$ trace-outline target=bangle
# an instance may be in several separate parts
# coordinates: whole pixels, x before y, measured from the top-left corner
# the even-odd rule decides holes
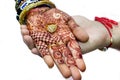
[[[118,22],[115,21],[107,18],[105,17],[95,17],[95,21],[97,21],[103,24],[107,30],[110,36],[110,44],[107,46],[100,49],[100,50],[105,51],[110,47],[111,47],[113,42],[112,35],[111,31],[109,30],[113,29],[113,25],[118,25]]]
[[[20,24],[25,24],[25,18],[28,12],[32,9],[36,7],[44,7],[55,8],[55,5],[51,2],[48,0],[16,0],[16,6],[17,16],[16,17]]]

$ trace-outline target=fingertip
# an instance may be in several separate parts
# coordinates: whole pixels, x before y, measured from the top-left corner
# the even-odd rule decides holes
[[[38,52],[37,48],[33,48],[32,50],[31,48],[31,52],[34,54],[39,55],[39,50]]]
[[[48,66],[50,68],[52,68],[54,66],[54,62],[51,56],[50,55],[46,55],[43,57],[45,62]]]
[[[70,68],[72,75],[73,80],[81,80],[81,78],[82,78],[80,73],[77,67],[75,66],[71,66]]]
[[[86,70],[86,66],[84,61],[82,60],[84,59],[77,59],[76,62],[77,65],[80,70],[80,71],[84,72]]]
[[[80,27],[76,27],[73,31],[73,33],[77,39],[81,41],[82,42],[87,42],[89,38],[88,34],[87,33],[84,29]]]
[[[56,55],[60,57],[59,58],[55,58],[57,57],[53,54],[56,54],[54,53],[56,48],[56,51],[58,47],[58,49],[60,48],[56,45],[54,44],[51,46],[49,46],[49,50],[54,61],[55,61],[56,65],[64,78],[69,78],[71,76],[71,72],[69,68],[64,62],[62,55],[62,53],[60,53],[61,55],[62,56],[58,55],[58,54]],[[58,44],[59,44],[59,43],[58,42]],[[53,48],[54,48],[54,49],[53,50]],[[59,60],[60,60],[60,61],[59,62]]]
[[[71,72],[67,65],[65,64],[59,64],[57,65],[60,71],[64,78],[69,78],[71,76]]]

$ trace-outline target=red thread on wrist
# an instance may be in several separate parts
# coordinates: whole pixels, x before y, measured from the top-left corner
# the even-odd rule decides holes
[[[95,17],[95,21],[101,22],[105,27],[107,30],[110,36],[111,42],[110,40],[110,44],[105,48],[107,48],[111,47],[112,43],[112,34],[110,30],[111,29],[113,29],[113,25],[118,25],[118,22],[115,21],[104,17]]]

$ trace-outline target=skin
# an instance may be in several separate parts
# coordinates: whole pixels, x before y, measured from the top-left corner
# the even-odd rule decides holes
[[[72,30],[73,34],[74,32],[75,38],[76,36],[78,40],[83,54],[90,52],[99,48],[101,48],[109,45],[110,43],[110,37],[105,27],[100,23],[96,21],[92,21],[82,16],[73,16],[73,18],[75,21],[80,27],[73,29]],[[26,25],[21,25],[21,31],[23,38],[24,41],[27,45],[31,51],[31,52],[35,54],[39,53],[35,46],[33,45],[33,41],[31,37],[29,36],[29,32],[27,28],[26,29]],[[120,45],[117,44],[120,44],[120,35],[117,34],[120,34],[120,21],[118,25],[119,26],[114,26],[113,24],[113,30],[112,28],[111,32],[113,36],[113,42],[111,48],[113,48],[119,50],[120,50]],[[65,68],[67,67],[62,67]],[[87,35],[86,33],[87,31]],[[66,74],[68,74],[67,72]]]
[[[75,28],[75,29],[79,28],[79,27],[71,17],[62,11],[59,10],[55,8],[49,9],[51,8],[45,7],[41,7],[43,8],[37,8],[30,10],[28,14],[27,13],[26,21],[28,32],[28,33],[31,37],[33,40],[33,45],[35,46],[39,53],[36,54],[40,56],[41,56],[48,65],[49,67],[53,67],[54,63],[56,64],[62,75],[66,78],[72,76],[74,80],[81,80],[81,76],[79,72],[79,70],[83,72],[84,70],[85,72],[86,67],[82,57],[82,55],[80,47],[76,40],[76,39],[73,34],[71,30]],[[74,30],[73,31],[74,33]]]
[[[81,27],[88,33],[89,39],[86,43],[79,42],[80,45],[82,50],[82,53],[87,53],[97,49],[105,47],[109,45],[110,43],[110,36],[107,30],[104,25],[99,22],[90,20],[82,16],[73,16],[73,18],[77,24]],[[120,50],[120,44],[119,46],[120,42],[120,35],[117,34],[120,34],[120,22],[118,22],[118,25],[112,25],[113,27],[114,28],[110,30],[112,34],[112,37],[113,41],[111,46],[109,47],[117,50]],[[75,32],[79,32],[79,28],[78,30]],[[75,33],[75,36],[78,36],[78,34],[76,35]]]

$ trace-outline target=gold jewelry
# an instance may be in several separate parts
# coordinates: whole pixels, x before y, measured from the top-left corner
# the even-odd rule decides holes
[[[55,8],[55,5],[51,2],[47,0],[42,1],[44,0],[40,1],[37,2],[33,3],[32,3],[25,7],[21,13],[20,12],[19,21],[20,24],[25,24],[25,19],[26,15],[28,12],[30,10],[34,8],[42,5],[46,5],[50,7],[51,8]]]

